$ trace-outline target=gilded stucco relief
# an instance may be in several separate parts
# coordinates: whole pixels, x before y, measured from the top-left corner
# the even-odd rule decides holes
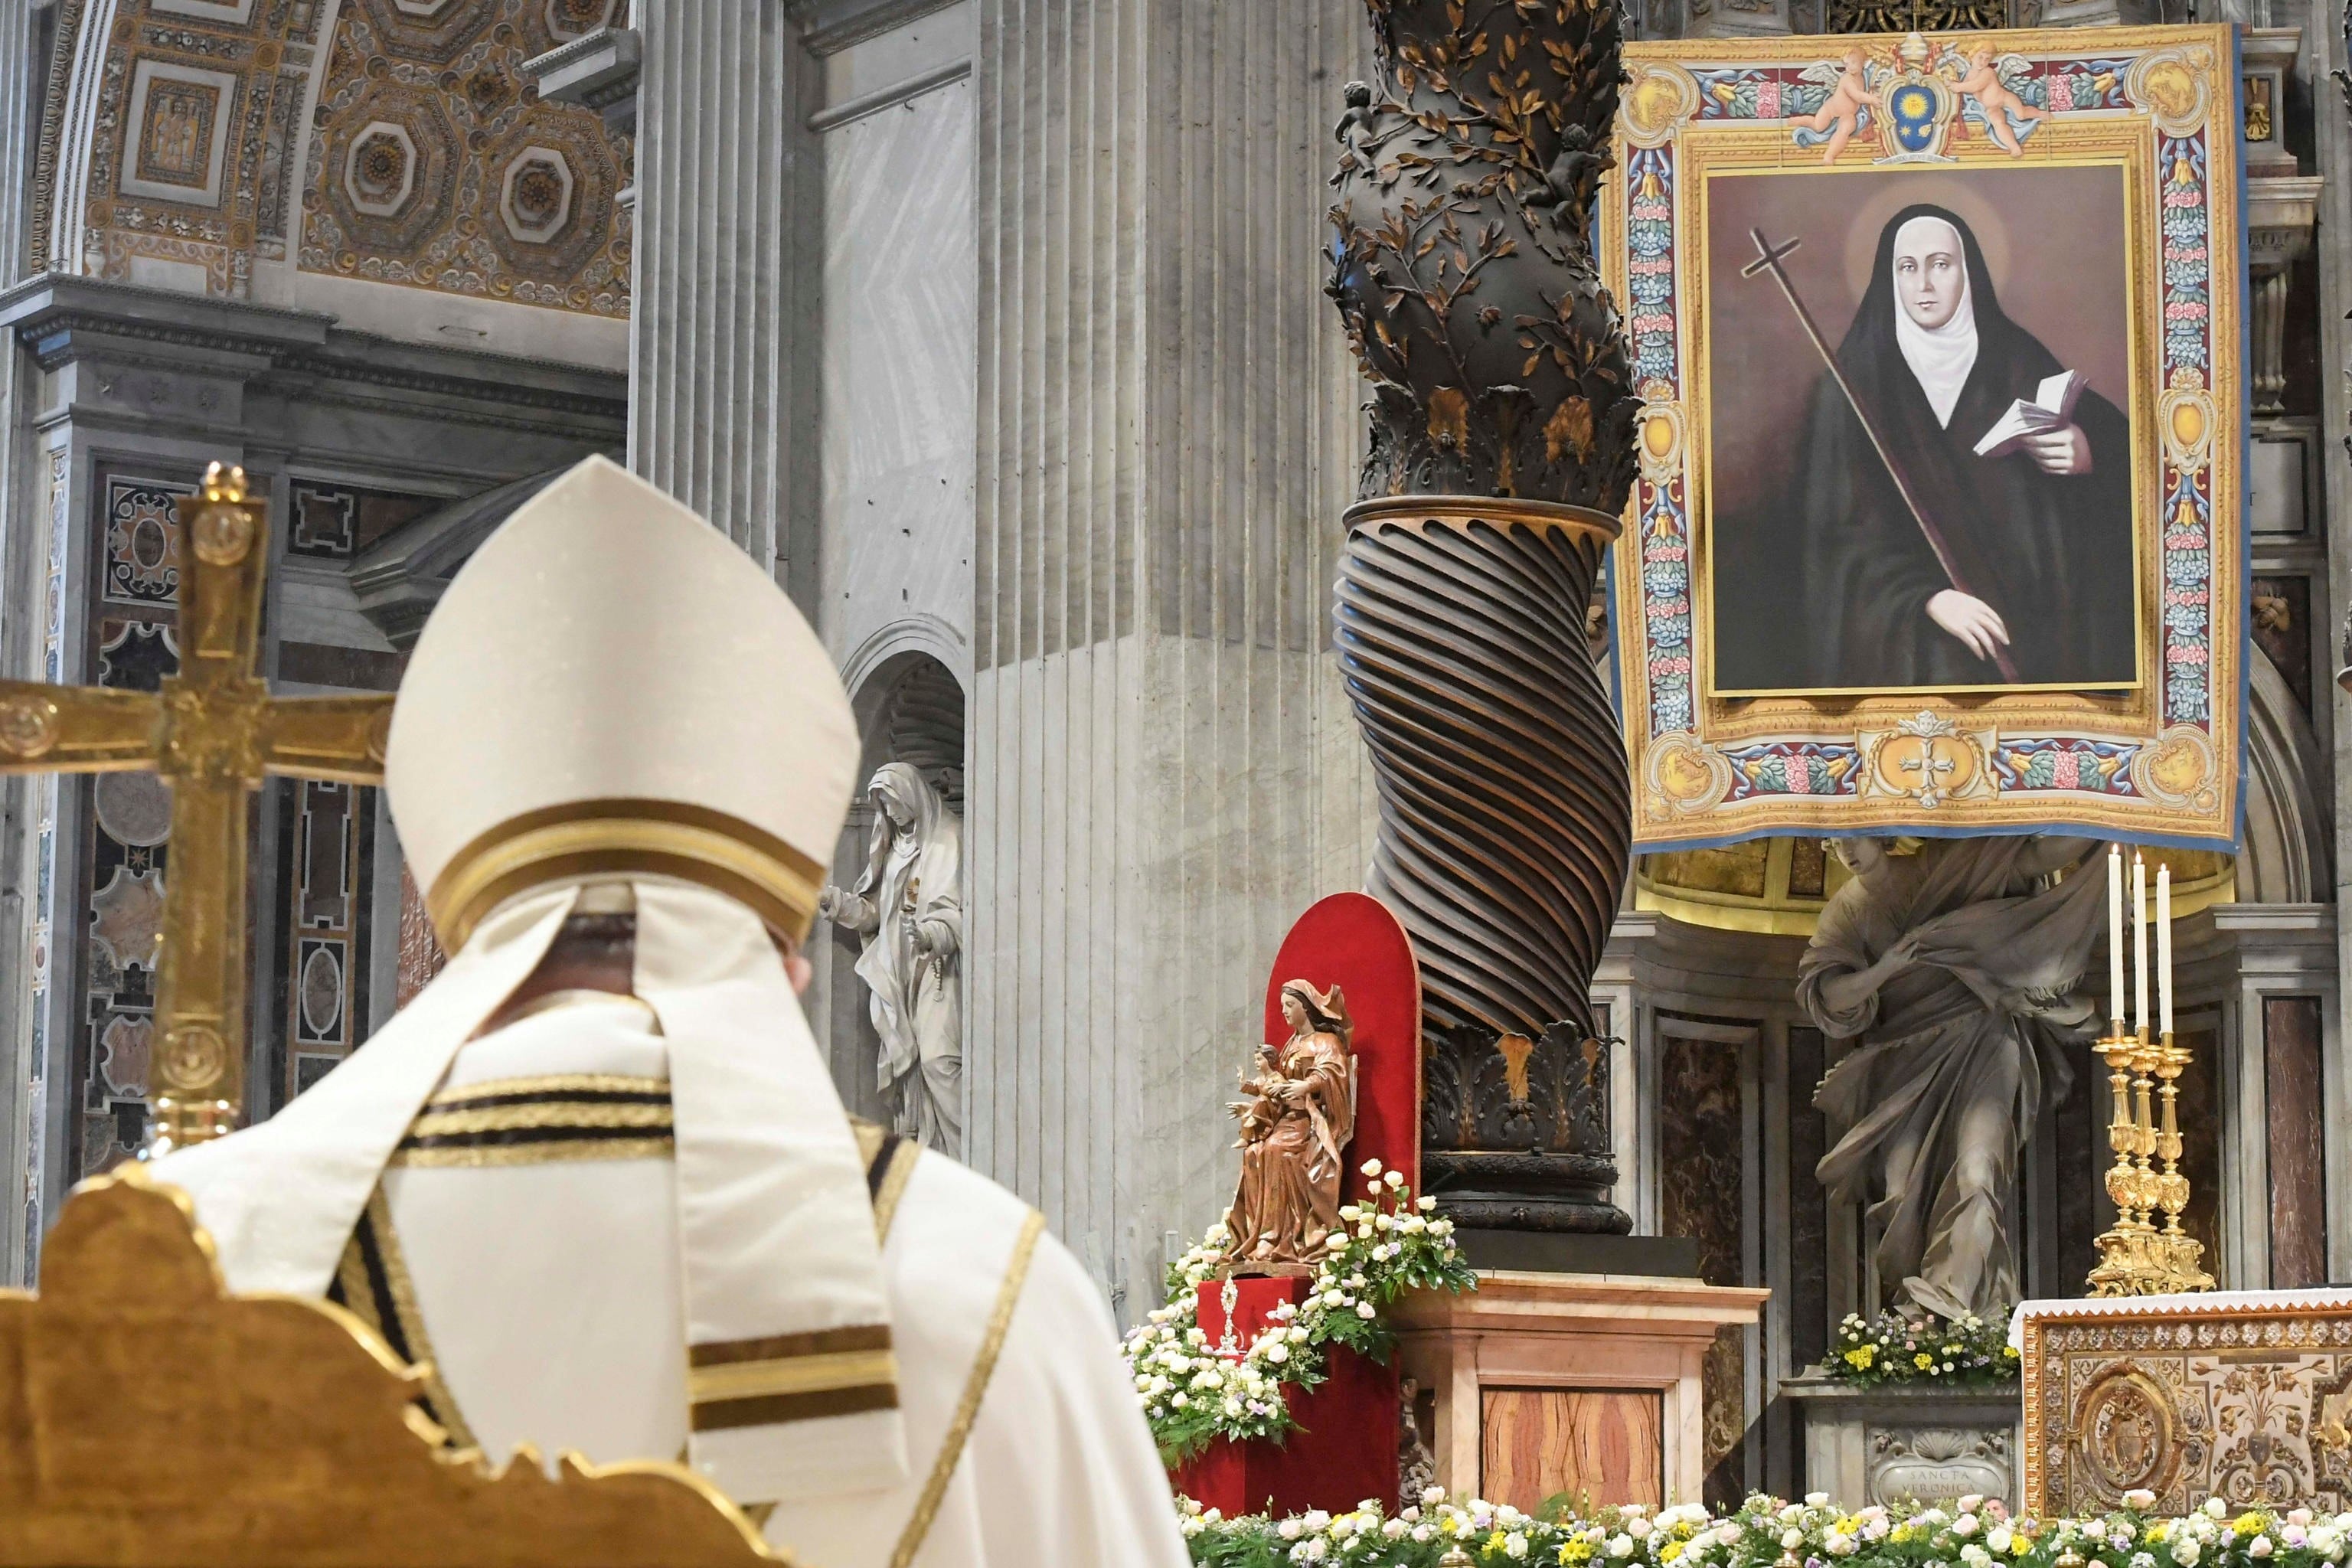
[[[612,0],[453,0],[429,16],[389,0],[352,0],[338,21],[327,61],[306,174],[299,265],[301,269],[621,318],[629,310],[629,218],[615,199],[629,177],[628,141],[609,136],[593,112],[541,101],[520,68],[525,60],[603,23]]]
[[[302,272],[393,283],[618,318],[628,314],[629,219],[616,199],[628,179],[633,149],[590,111],[542,102],[521,68],[530,58],[610,22],[618,0],[345,0],[328,34],[326,0],[64,0],[40,134],[44,197],[32,238],[36,267],[236,299],[269,298],[256,271],[291,262]]]

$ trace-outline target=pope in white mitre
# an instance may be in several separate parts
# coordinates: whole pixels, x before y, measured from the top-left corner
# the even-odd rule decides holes
[[[1127,1381],[1101,1295],[1034,1211],[963,1166],[846,1116],[796,999],[810,969],[798,952],[850,802],[860,749],[848,701],[818,638],[770,579],[703,520],[608,461],[592,458],[514,515],[454,581],[413,652],[389,736],[386,785],[404,850],[450,963],[382,1033],[283,1113],[247,1131],[163,1158],[154,1174],[190,1192],[232,1289],[338,1300],[429,1372],[421,1403],[452,1444],[502,1459],[522,1445],[603,1462],[681,1457],[761,1521],[769,1542],[813,1566],[1183,1564],[1169,1488]]]

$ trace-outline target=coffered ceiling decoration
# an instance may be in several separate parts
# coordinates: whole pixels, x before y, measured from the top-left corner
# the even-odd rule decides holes
[[[601,17],[605,7],[578,0],[346,0],[325,68],[306,184],[299,265],[306,272],[326,272],[612,316],[627,314],[629,225],[614,198],[625,182],[626,146],[616,146],[593,112],[541,102],[519,69],[525,59],[553,47],[578,19]],[[410,140],[404,143],[377,124],[404,126]],[[394,191],[405,192],[387,210],[376,211]]]
[[[528,58],[612,22],[619,0],[343,0],[327,33],[327,0],[60,0],[58,44],[44,109],[32,264],[43,268],[253,298],[257,268],[271,267],[614,317],[628,313],[629,215],[614,199],[627,181],[632,147],[590,111],[542,102],[519,68]]]

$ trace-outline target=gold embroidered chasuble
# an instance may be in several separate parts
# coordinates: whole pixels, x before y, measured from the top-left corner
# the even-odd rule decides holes
[[[603,998],[530,1016],[466,1046],[402,1139],[338,1265],[326,1294],[376,1326],[399,1352],[432,1368],[418,1402],[453,1443],[500,1458],[527,1442],[544,1456],[576,1449],[594,1460],[677,1456],[705,1393],[686,1354],[664,1047],[648,1014],[627,998]],[[809,1502],[739,1498],[773,1542],[814,1567],[1127,1563],[1176,1568],[1186,1561],[1165,1483],[1129,1393],[1098,1290],[1034,1213],[991,1182],[869,1124],[856,1123],[892,1308],[898,1397],[907,1426],[911,1475],[904,1486]],[[820,1369],[798,1397],[813,1415],[834,1410],[823,1369],[856,1363],[855,1348],[809,1357]]]

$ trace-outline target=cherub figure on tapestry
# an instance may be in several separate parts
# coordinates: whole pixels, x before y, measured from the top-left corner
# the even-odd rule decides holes
[[[1282,1013],[1292,1032],[1285,1044],[1262,1046],[1240,1086],[1246,1098],[1229,1107],[1240,1120],[1241,1171],[1234,1199],[1225,1217],[1231,1273],[1308,1276],[1321,1257],[1328,1235],[1338,1226],[1344,1152],[1354,1131],[1356,1084],[1351,1021],[1339,986],[1321,992],[1301,979],[1284,984],[1280,994]]]
[[[1876,88],[1872,84],[1869,57],[1862,47],[1849,47],[1840,61],[1817,63],[1801,73],[1801,79],[1826,91],[1814,111],[1797,120],[1794,138],[1800,148],[1827,143],[1822,163],[1832,165],[1850,140],[1867,131],[1873,111],[1883,112]]]
[[[2021,55],[1997,56],[1992,45],[1980,44],[1967,53],[1965,68],[1955,84],[1957,90],[1970,101],[1968,112],[1996,145],[2015,157],[2022,154],[2022,141],[2039,122],[2048,118],[2048,110],[2025,101],[2018,89],[2027,84],[2030,64]]]

